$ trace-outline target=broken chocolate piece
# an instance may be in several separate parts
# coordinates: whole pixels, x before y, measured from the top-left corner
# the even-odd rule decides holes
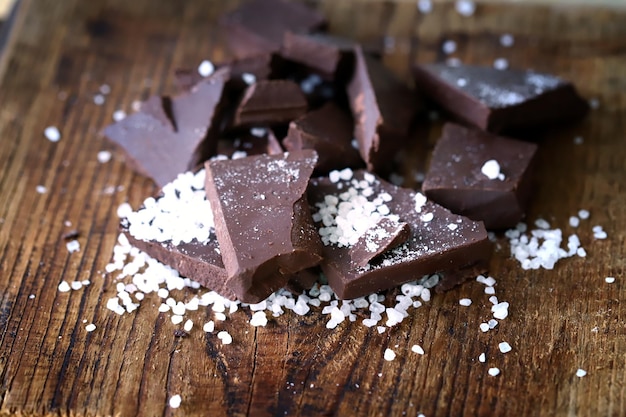
[[[358,142],[360,154],[370,171],[383,172],[389,170],[393,155],[406,142],[410,132],[410,127],[415,115],[422,105],[408,87],[387,70],[382,63],[364,54],[360,46],[355,47],[355,68],[353,77],[347,88],[350,105],[355,122],[354,135]]]
[[[235,10],[223,16],[220,20],[224,35],[234,54],[238,57],[245,57],[259,53],[279,51],[283,38],[284,33],[288,31],[297,32],[309,32],[323,28],[326,23],[325,18],[318,12],[301,3],[278,0],[254,0],[245,3]]]
[[[456,213],[463,215],[475,220],[482,220],[488,229],[498,229],[514,227],[523,217],[531,196],[531,166],[537,150],[536,144],[498,136],[475,129],[471,129],[448,122],[444,127],[442,136],[438,141],[433,151],[429,169],[422,187],[427,197]],[[482,170],[489,160],[496,170],[491,180]]]
[[[432,64],[414,66],[414,74],[417,88],[460,120],[485,130],[497,133],[517,129],[526,129],[548,124],[582,118],[587,112],[589,107],[587,101],[581,98],[572,84],[555,76],[530,71],[512,70],[499,70],[494,68],[464,65],[450,66],[443,64]]]
[[[285,58],[303,65],[312,70],[329,79],[346,79],[347,75],[351,73],[354,63],[354,52],[355,42],[347,39],[321,33],[309,34],[298,34],[286,31],[281,50],[281,56]]]
[[[483,224],[452,213],[435,203],[427,200],[422,194],[392,185],[367,172],[346,170],[339,172],[332,172],[328,178],[312,179],[309,189],[309,200],[316,208],[313,214],[323,242],[324,259],[320,265],[330,285],[341,299],[351,299],[389,288],[436,273],[441,276],[437,289],[443,291],[486,271],[492,248]],[[350,252],[360,235],[385,215],[396,221],[407,223],[411,230],[410,236],[404,244],[383,253],[364,267],[354,267]]]
[[[228,69],[218,71],[195,86],[188,93],[182,94],[169,100],[154,96],[144,104],[139,112],[129,115],[124,119],[105,128],[104,133],[108,139],[123,149],[128,157],[128,163],[138,172],[153,179],[157,185],[162,186],[175,179],[178,174],[193,168],[208,158],[214,150],[215,144],[209,130],[219,128],[220,112],[218,108],[225,82],[228,78]]]
[[[372,260],[383,253],[404,243],[410,237],[410,228],[407,223],[399,222],[387,217],[381,217],[374,226],[366,230],[364,234],[360,237],[355,245],[350,248],[350,256],[353,264],[358,267],[364,267]]]
[[[321,259],[321,242],[313,225],[305,193],[309,178],[317,161],[317,156],[314,151],[305,150],[274,155],[259,155],[233,160],[207,161],[206,192],[213,209],[216,232],[220,246],[223,261],[228,274],[227,284],[241,301],[253,303],[259,302],[286,284],[290,276],[304,269],[317,265]]]
[[[316,171],[325,174],[331,170],[348,167],[357,168],[363,164],[359,154],[352,144],[352,134],[353,124],[350,116],[333,103],[329,102],[321,108],[310,112],[290,123],[287,137],[283,140],[283,144],[288,151],[306,149],[314,149],[319,156]]]
[[[263,80],[249,86],[245,92],[241,101],[236,111],[234,119],[234,126],[248,126],[271,125],[287,123],[299,117],[305,113],[307,108],[307,103],[304,95],[298,85],[291,81],[285,80]]]

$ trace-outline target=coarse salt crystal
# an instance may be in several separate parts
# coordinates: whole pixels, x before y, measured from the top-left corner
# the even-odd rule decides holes
[[[584,370],[579,368],[576,372],[576,376],[580,378],[581,378],[587,375],[587,372]]]
[[[584,140],[582,136],[576,136],[573,141],[575,143],[573,144],[579,145],[583,144]]]
[[[424,14],[428,14],[428,13],[432,12],[433,6],[432,1],[430,0],[418,0],[417,3],[417,7],[420,12]]]
[[[462,306],[470,306],[472,304],[472,300],[468,298],[463,298],[459,300],[459,304]]]
[[[496,294],[495,293],[495,289],[496,288],[487,286],[487,287],[484,288],[484,293],[490,295]]]
[[[494,318],[501,320],[506,318],[508,315],[508,311],[509,303],[507,302],[502,302],[492,306],[491,310],[493,314]]]
[[[117,216],[120,218],[126,218],[133,212],[132,208],[129,203],[125,202],[125,203],[120,204],[117,209]]]
[[[105,150],[98,152],[97,157],[98,162],[102,163],[106,163],[109,162],[112,156],[111,152],[106,150]]]
[[[231,344],[233,340],[231,335],[226,331],[219,331],[217,335],[218,339],[220,339],[221,340],[223,344],[228,345],[226,344]]]
[[[71,286],[72,290],[79,290],[81,289],[83,285],[82,282],[78,281],[73,281],[70,284],[70,288]]]
[[[509,343],[505,342],[501,342],[498,346],[501,353],[507,353],[511,351],[512,349],[512,348]]]
[[[181,404],[182,400],[180,395],[176,394],[169,399],[169,406],[172,408],[179,408]]]
[[[256,312],[255,312],[250,320],[250,324],[255,327],[262,326],[266,326],[268,322],[268,320],[265,312],[263,311],[258,311]]]
[[[93,324],[88,324],[85,328],[85,329],[87,332],[91,332],[95,330],[96,329],[96,325],[92,323]]]
[[[610,277],[606,277],[605,280],[606,283],[614,283],[616,278],[608,276]]]
[[[47,192],[47,188],[45,186],[41,185],[37,185],[36,188],[36,192],[40,194],[45,194]]]
[[[53,126],[50,126],[45,128],[44,133],[45,137],[50,141],[53,142],[57,142],[61,139],[61,135],[60,132],[57,127]]]
[[[93,98],[94,105],[95,104],[99,106],[103,105],[105,102],[105,96],[101,94],[95,94]]]
[[[190,332],[192,330],[193,326],[193,321],[189,319],[185,322],[183,328],[186,332]]]
[[[590,217],[590,213],[588,210],[582,209],[578,211],[578,217],[583,220],[585,220],[589,218]]]
[[[505,58],[496,58],[493,63],[493,67],[498,70],[506,70],[509,66],[508,60]]]
[[[498,179],[501,173],[500,170],[500,164],[496,160],[492,159],[485,162],[481,168],[481,173],[486,176],[491,180]]]
[[[62,281],[58,286],[58,291],[61,292],[69,292],[71,289],[70,285],[65,281]]]
[[[243,73],[241,76],[243,81],[247,84],[250,85],[255,83],[256,81],[256,77],[254,74],[248,73]]]
[[[123,110],[117,110],[113,112],[112,117],[114,121],[118,122],[126,118],[126,112]]]
[[[214,72],[215,68],[212,62],[208,60],[204,60],[199,64],[198,69],[198,73],[203,77],[207,77],[211,75]]]
[[[481,323],[479,326],[479,327],[482,332],[486,332],[489,331],[490,327],[487,323]]]
[[[212,333],[214,331],[215,325],[213,321],[209,321],[203,325],[203,331],[208,333]]]
[[[443,43],[442,47],[442,51],[446,54],[451,54],[455,52],[457,48],[457,43],[453,40],[447,40]]]
[[[514,42],[514,38],[513,35],[506,33],[508,34],[502,34],[500,37],[499,41],[501,46],[505,47],[509,47],[513,46]]]
[[[486,357],[485,353],[481,353],[478,358],[479,362],[484,363],[486,361]]]
[[[488,369],[488,374],[492,376],[496,376],[500,374],[500,372],[499,368],[493,367]]]
[[[387,361],[393,361],[396,357],[396,353],[392,350],[388,348],[387,347],[384,353],[384,359]]]
[[[471,16],[475,13],[476,6],[474,2],[470,0],[457,0],[455,4],[456,11],[463,16]]]
[[[574,216],[570,216],[569,221],[570,226],[573,227],[578,227],[580,223],[580,219],[578,217]]]
[[[77,252],[80,250],[80,244],[77,240],[73,240],[66,243],[66,247],[68,251],[68,252],[72,253]]]
[[[418,345],[413,345],[411,349],[414,352],[421,355],[424,355],[425,353],[422,347]]]

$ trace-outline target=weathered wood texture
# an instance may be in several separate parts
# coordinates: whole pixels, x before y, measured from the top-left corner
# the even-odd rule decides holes
[[[115,283],[101,272],[110,259],[117,233],[116,206],[127,200],[135,207],[154,190],[149,181],[130,172],[118,153],[110,163],[98,164],[95,153],[109,147],[97,132],[111,120],[111,113],[152,92],[171,92],[173,68],[196,65],[201,59],[225,57],[212,22],[227,5],[223,1],[71,0],[25,2],[4,60],[0,104],[0,414],[47,415],[305,415],[474,415],[626,415],[626,314],[625,310],[626,164],[626,11],[609,9],[481,4],[472,18],[460,17],[450,5],[437,5],[432,15],[418,15],[414,2],[331,0],[317,4],[329,17],[334,32],[364,40],[388,35],[386,63],[405,78],[410,61],[442,60],[441,44],[446,38],[458,41],[457,56],[466,62],[486,64],[505,56],[514,67],[532,67],[575,79],[584,95],[600,99],[600,106],[583,123],[542,133],[537,189],[529,218],[544,217],[567,230],[567,217],[586,207],[592,216],[577,229],[588,256],[560,262],[554,271],[524,271],[509,257],[506,242],[495,254],[490,273],[498,279],[497,296],[511,303],[510,316],[494,330],[483,334],[477,326],[490,317],[489,303],[481,285],[473,282],[432,300],[397,327],[382,334],[356,323],[344,323],[331,332],[317,313],[302,318],[289,313],[256,330],[248,325],[249,313],[240,310],[225,325],[236,341],[228,347],[197,329],[187,339],[174,338],[172,324],[152,306],[157,300],[146,300],[138,313],[119,317],[105,309],[106,300],[115,293]],[[440,125],[422,129],[423,146],[416,146],[405,173],[423,168],[423,150],[434,144]],[[69,255],[61,238],[66,220],[80,231],[81,251]],[[92,280],[84,290],[59,293],[56,288],[61,280]],[[113,88],[103,107],[93,104],[93,96],[104,82]],[[41,134],[47,125],[59,126],[63,139],[52,144]],[[593,241],[591,225],[601,224],[610,235],[606,241]],[[515,36],[514,48],[499,47],[498,35],[507,32]],[[172,394],[182,394],[182,407],[174,411],[165,406]],[[509,341],[514,350],[503,356],[496,347],[500,341]],[[399,353],[395,361],[385,362],[382,357],[387,346]],[[427,351],[423,357],[409,351],[416,342]],[[502,374],[493,378],[486,373],[490,366],[500,367]],[[457,305],[462,296],[475,300],[470,308]],[[98,325],[95,332],[86,333],[84,321]],[[589,371],[584,379],[574,376],[579,367]],[[487,352],[488,364],[477,362],[480,352]],[[111,195],[103,191],[109,186],[124,187]],[[204,322],[211,312],[197,314],[196,323]],[[610,274],[618,279],[612,286],[603,281]],[[572,143],[575,135],[585,138],[582,146]],[[35,192],[37,184],[47,187],[45,195]]]

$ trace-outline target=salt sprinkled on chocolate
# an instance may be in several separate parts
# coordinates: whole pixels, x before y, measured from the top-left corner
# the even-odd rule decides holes
[[[499,179],[500,180],[504,180],[504,176],[500,170],[500,165],[497,161],[492,159],[485,162],[481,168],[482,174],[486,176],[491,180]]]

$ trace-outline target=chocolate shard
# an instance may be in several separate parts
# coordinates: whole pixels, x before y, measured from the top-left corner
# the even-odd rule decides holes
[[[328,102],[322,108],[310,112],[290,123],[287,137],[283,140],[283,144],[288,151],[307,149],[314,149],[319,157],[315,172],[326,173],[334,169],[339,169],[347,167],[354,168],[361,167],[363,163],[358,152],[352,144],[352,135],[353,123],[350,116],[332,102]]]
[[[235,10],[223,16],[220,20],[224,35],[233,53],[239,58],[266,52],[279,52],[284,33],[288,31],[299,32],[311,32],[322,28],[327,24],[323,15],[301,3],[278,0],[255,0],[245,3]]]
[[[209,130],[217,128],[221,114],[219,107],[225,83],[228,78],[228,70],[224,68],[195,86],[188,92],[167,100],[160,97],[154,97],[148,100],[137,113],[131,114],[124,119],[106,127],[103,133],[109,140],[122,148],[127,156],[127,162],[138,172],[153,179],[157,185],[162,186],[175,179],[177,175],[190,169],[207,159],[214,150],[215,142]]]
[[[215,228],[228,278],[228,285],[241,301],[254,303],[259,302],[286,284],[290,276],[304,269],[317,265],[321,260],[321,242],[313,224],[305,194],[309,179],[318,157],[314,151],[305,150],[274,155],[259,155],[233,160],[207,161],[206,193],[214,212]]]
[[[354,48],[356,44],[354,41],[344,38],[321,33],[308,34],[304,33],[285,32],[282,47],[280,53],[282,57],[305,66],[311,70],[329,79],[334,79],[336,78],[345,80],[347,75],[351,73],[354,63]]]
[[[538,126],[582,118],[588,112],[588,102],[579,96],[573,84],[555,76],[536,72],[510,69],[500,70],[494,68],[464,65],[452,66],[444,64],[416,65],[413,70],[415,81],[418,88],[459,120],[494,133],[533,128]]]
[[[381,217],[373,227],[368,228],[365,232],[350,249],[350,256],[353,264],[358,267],[363,267],[378,256],[402,244],[407,241],[410,235],[410,228],[408,224],[403,222],[399,222],[388,217]]]
[[[299,86],[292,81],[286,80],[262,80],[251,85],[247,88],[235,113],[233,125],[236,127],[247,126],[257,126],[282,124],[287,123],[303,115],[307,109],[307,101]]]
[[[455,214],[427,199],[420,193],[395,186],[382,180],[373,174],[360,170],[353,172],[349,171],[333,172],[328,177],[310,180],[309,200],[315,208],[313,215],[323,242],[324,259],[321,267],[335,293],[342,299],[351,299],[397,286],[403,283],[419,279],[428,274],[440,274],[437,290],[446,290],[486,270],[493,248],[483,224]],[[410,235],[406,242],[381,254],[363,267],[355,267],[352,260],[351,249],[366,230],[382,217],[389,217],[394,221],[407,223],[410,227]]]
[[[421,108],[421,104],[409,88],[386,69],[381,62],[363,53],[361,46],[355,47],[355,67],[353,76],[347,88],[350,105],[355,122],[354,135],[358,142],[360,154],[370,171],[383,172],[390,170],[389,164],[395,152],[406,143],[410,132],[410,128],[416,114]]]
[[[443,132],[433,151],[429,168],[422,189],[429,198],[455,213],[463,215],[475,220],[482,220],[488,229],[500,229],[514,227],[522,218],[529,203],[532,191],[532,167],[537,149],[536,144],[504,137],[450,123],[444,126]],[[482,171],[489,168],[485,165],[489,160],[496,172]]]

